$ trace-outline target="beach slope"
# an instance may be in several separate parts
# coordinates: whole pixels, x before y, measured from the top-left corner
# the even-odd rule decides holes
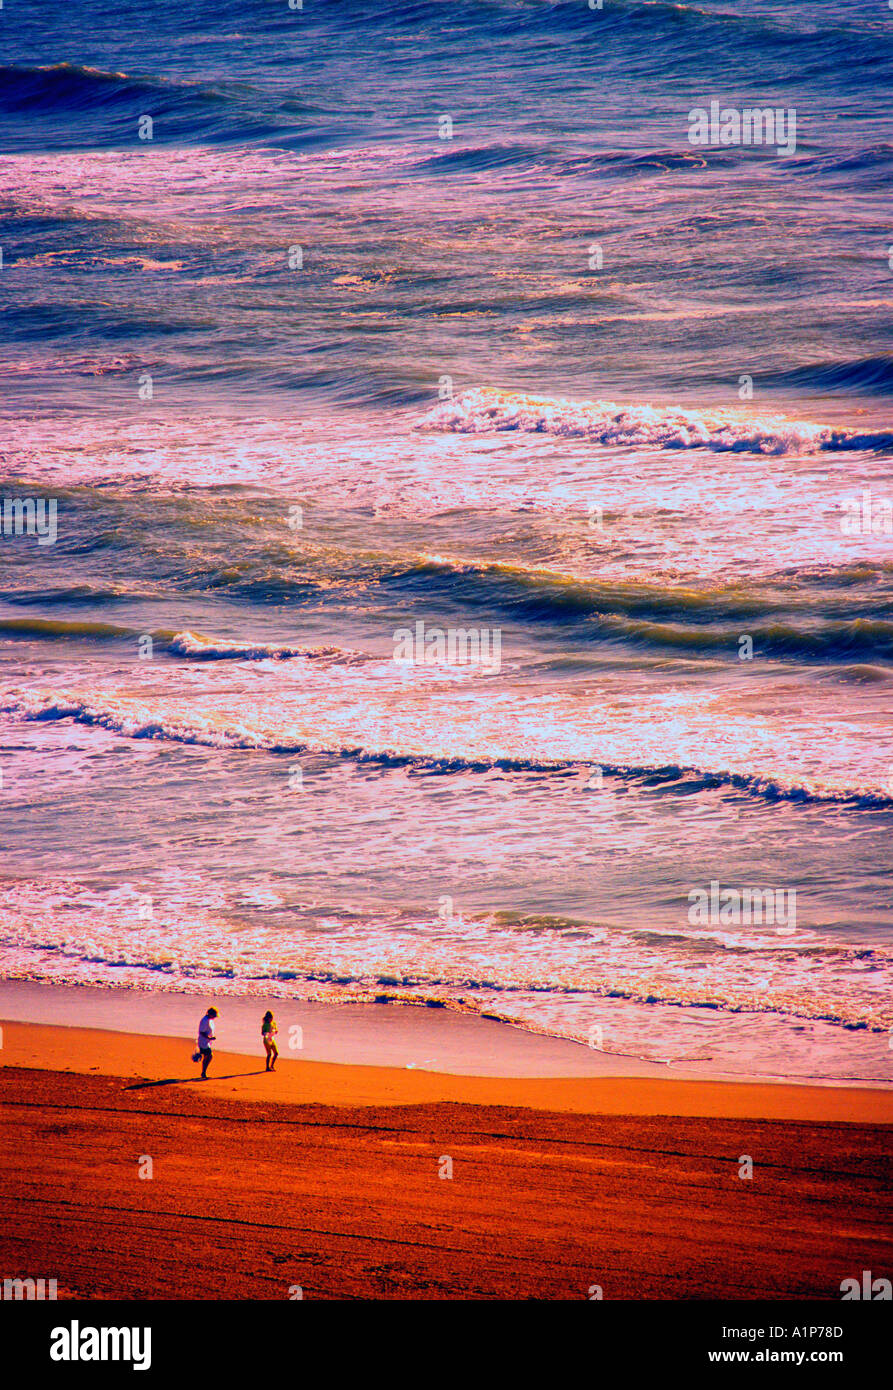
[[[604,1299],[840,1299],[840,1281],[889,1266],[890,1092],[606,1078],[513,1081],[283,1060],[272,1078],[255,1058],[218,1053],[215,1081],[195,1082],[177,1040],[12,1024],[5,1028],[0,1090],[0,1145],[4,1176],[0,1197],[0,1276],[57,1278],[60,1297],[185,1299],[413,1298]],[[814,1113],[823,1098],[835,1118],[820,1120]],[[777,1118],[748,1116],[760,1105]]]

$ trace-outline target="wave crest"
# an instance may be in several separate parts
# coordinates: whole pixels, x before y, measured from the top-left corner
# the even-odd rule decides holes
[[[864,432],[790,420],[782,416],[756,416],[737,411],[708,408],[698,410],[640,404],[624,405],[604,400],[574,402],[564,398],[540,397],[488,388],[477,388],[438,404],[417,423],[419,429],[456,433],[511,432],[583,439],[609,447],[645,447],[655,449],[698,449],[780,455],[842,450],[870,450],[893,448],[893,431]]]
[[[431,755],[354,741],[349,743],[292,734],[278,729],[274,735],[233,722],[212,724],[172,714],[154,713],[138,702],[123,702],[103,708],[78,694],[61,691],[12,695],[0,699],[0,713],[24,720],[54,722],[70,719],[79,724],[102,728],[129,738],[159,740],[213,748],[251,750],[271,754],[314,753],[365,764],[437,774],[492,772],[562,774],[598,767],[605,778],[664,788],[688,794],[727,787],[768,802],[832,803],[873,810],[893,808],[893,795],[872,787],[823,788],[770,775],[700,767],[690,764],[622,763],[601,759],[566,757]]]
[[[207,638],[189,631],[178,632],[167,644],[166,650],[173,655],[195,660],[288,660],[296,658],[324,659],[347,662],[353,659],[362,659],[362,654],[335,647],[278,646],[264,643],[244,644]]]

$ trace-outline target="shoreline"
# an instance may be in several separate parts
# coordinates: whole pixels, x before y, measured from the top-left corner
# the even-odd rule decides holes
[[[265,1073],[261,1051],[242,1053],[216,1048],[207,1081],[198,1081],[199,1067],[190,1060],[195,1040],[60,1026],[2,1022],[2,1070],[75,1076],[99,1075],[118,1084],[126,1080],[131,1090],[178,1093],[195,1091],[248,1103],[271,1102],[295,1105],[410,1106],[451,1103],[481,1107],[505,1107],[559,1114],[669,1117],[885,1126],[893,1123],[893,1091],[658,1076],[597,1075],[532,1077],[484,1076],[341,1062],[298,1060],[282,1054],[273,1075]]]
[[[280,1029],[278,1040],[283,1060],[405,1069],[446,1075],[514,1079],[637,1077],[660,1081],[681,1081],[873,1092],[893,1096],[893,1082],[725,1071],[719,1066],[654,1061],[600,1049],[468,1009],[414,1005],[407,1002],[320,1002],[260,995],[236,995],[16,980],[0,980],[0,1022],[104,1031],[141,1037],[191,1039],[203,1010],[213,1001],[222,1013],[218,1023],[218,1046],[230,1053],[246,1057],[259,1055],[259,1019],[267,1007],[275,1013]]]

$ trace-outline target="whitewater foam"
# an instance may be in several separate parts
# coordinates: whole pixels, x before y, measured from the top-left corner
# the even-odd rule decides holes
[[[171,654],[194,660],[271,660],[284,661],[297,658],[320,659],[345,662],[366,660],[363,653],[330,646],[316,647],[227,642],[202,636],[189,631],[178,632],[167,644],[166,649]]]
[[[138,698],[109,696],[103,704],[75,692],[11,692],[0,699],[0,713],[28,721],[53,722],[68,720],[135,739],[161,740],[208,748],[253,750],[266,753],[315,753],[356,762],[442,773],[471,772],[565,773],[598,767],[602,775],[628,781],[657,778],[687,793],[727,787],[763,801],[847,804],[864,809],[887,809],[893,806],[893,795],[881,786],[832,785],[801,773],[736,771],[704,757],[701,765],[686,762],[620,761],[557,751],[552,757],[469,745],[440,753],[425,751],[407,741],[412,725],[404,732],[394,723],[392,744],[382,735],[373,744],[370,730],[341,726],[336,709],[328,720],[316,693],[317,722],[298,720],[289,728],[284,692],[269,697],[262,709],[259,695],[255,695],[253,715],[244,717],[244,701],[237,696],[200,710],[193,704],[173,708],[166,702],[148,702]],[[293,718],[311,696],[291,691]],[[352,706],[350,691],[344,696]]]
[[[786,419],[782,415],[760,416],[740,411],[706,408],[699,410],[652,406],[648,404],[622,405],[608,400],[574,401],[563,398],[540,397],[480,387],[439,403],[417,423],[421,430],[467,433],[515,432],[587,440],[600,445],[619,448],[698,449],[765,454],[804,454],[844,450],[873,450],[893,448],[893,431],[863,432]]]

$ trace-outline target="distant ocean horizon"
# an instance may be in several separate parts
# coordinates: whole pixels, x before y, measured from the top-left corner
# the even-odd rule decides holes
[[[893,12],[868,0],[672,4],[649,0],[560,3],[268,3],[75,0],[60,9],[20,0],[0,26],[0,293],[5,329],[0,347],[0,978],[300,1000],[438,1002],[622,1054],[737,1073],[893,1081],[893,741],[893,407],[890,78]],[[769,143],[691,142],[691,111],[795,111],[795,148]]]

